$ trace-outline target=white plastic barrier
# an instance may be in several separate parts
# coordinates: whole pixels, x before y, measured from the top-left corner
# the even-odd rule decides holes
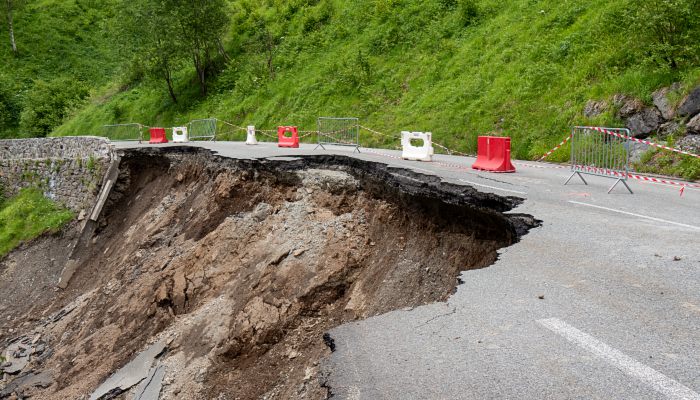
[[[432,132],[414,132],[402,131],[401,134],[402,154],[402,158],[407,160],[424,161],[431,161],[434,150],[432,146]],[[419,147],[414,146],[410,143],[412,139],[421,140],[423,141],[423,145]]]
[[[184,143],[189,142],[188,133],[187,127],[174,127],[172,128],[173,132],[173,137],[172,141],[175,143]]]
[[[255,133],[255,126],[247,126],[247,135],[246,144],[249,145],[257,145],[258,143]]]

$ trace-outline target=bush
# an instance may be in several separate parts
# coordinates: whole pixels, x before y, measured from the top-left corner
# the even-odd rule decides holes
[[[675,70],[685,65],[693,65],[700,61],[700,43],[697,39],[700,35],[700,19],[697,14],[698,10],[698,0],[640,0],[632,3],[624,14],[625,24],[629,29],[630,47],[638,49],[647,61],[662,67]]]
[[[472,25],[478,22],[480,14],[480,11],[478,6],[474,0],[461,0],[458,5],[459,16],[461,24],[465,27]]]
[[[9,82],[0,79],[0,130],[6,130],[10,128],[18,127],[21,109],[19,98],[17,94],[17,89],[13,87]]]
[[[83,100],[88,96],[88,90],[85,84],[71,78],[64,77],[49,81],[37,80],[32,88],[28,91],[24,100],[24,106],[20,118],[20,126],[23,136],[44,137],[51,133],[53,129],[60,125],[72,110],[76,109],[83,104]]]

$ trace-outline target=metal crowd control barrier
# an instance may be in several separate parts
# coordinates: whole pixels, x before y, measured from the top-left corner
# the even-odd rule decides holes
[[[103,136],[114,141],[138,141],[140,144],[143,140],[143,132],[145,127],[138,123],[126,123],[128,124],[123,124],[103,125]]]
[[[208,118],[206,119],[202,119],[194,120],[188,123],[187,127],[190,141],[194,140],[203,139],[211,141],[216,141],[217,125],[217,118]]]
[[[319,117],[317,121],[318,127],[317,136],[318,134],[318,144],[316,148],[320,147],[325,150],[324,145],[352,146],[359,154],[359,118],[353,118]]]
[[[629,192],[633,193],[626,182],[629,172],[629,145],[628,140],[603,132],[606,131],[620,133],[629,137],[631,132],[627,129],[613,128],[602,128],[579,126],[573,128],[571,142],[571,167],[572,175],[566,180],[565,185],[576,175],[587,185],[587,183],[582,174],[594,175],[616,179],[615,183],[609,189],[608,194],[616,187],[618,183],[622,182]]]

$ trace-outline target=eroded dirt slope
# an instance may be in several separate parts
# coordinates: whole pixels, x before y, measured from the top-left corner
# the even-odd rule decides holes
[[[166,348],[153,364],[164,368],[161,399],[327,398],[328,390],[318,372],[318,360],[330,353],[333,339],[323,333],[345,321],[445,299],[455,288],[459,271],[487,266],[495,260],[499,248],[512,244],[536,222],[525,216],[501,214],[516,205],[518,200],[480,193],[472,189],[441,184],[438,180],[351,159],[321,157],[288,161],[237,161],[218,158],[204,151],[177,149],[130,151],[123,155],[119,181],[110,197],[95,237],[79,254],[80,266],[65,292],[46,294],[12,319],[13,332],[2,331],[6,345],[19,335],[30,353],[43,346],[22,371],[6,377],[4,384],[18,394],[50,399],[87,398],[108,377],[131,360],[148,345],[162,339]],[[104,398],[133,398],[136,387],[111,390]],[[41,382],[11,386],[12,381],[25,376]]]

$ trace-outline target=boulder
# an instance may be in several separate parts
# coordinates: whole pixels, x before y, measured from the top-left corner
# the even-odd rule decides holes
[[[700,135],[691,134],[684,137],[678,140],[676,144],[680,149],[696,154],[700,154]]]
[[[592,118],[597,116],[603,113],[608,107],[607,102],[601,101],[589,100],[586,104],[583,111],[584,116],[588,118]]]
[[[694,134],[700,134],[700,114],[698,114],[687,122],[686,127],[688,132]]]
[[[649,150],[650,146],[643,143],[636,142],[630,141],[628,145],[629,157],[630,163],[636,163],[641,161],[641,158],[644,153]]]
[[[681,128],[681,124],[675,121],[671,121],[665,123],[661,125],[657,131],[657,135],[660,140],[664,140],[670,135],[677,133]]]
[[[659,111],[665,120],[670,120],[674,118],[675,114],[675,110],[671,102],[668,97],[669,93],[676,91],[680,89],[680,85],[676,83],[670,87],[662,88],[653,93],[652,96],[653,103]]]
[[[626,126],[631,132],[632,137],[643,138],[649,136],[650,133],[658,129],[661,123],[661,116],[658,110],[652,107],[647,107],[631,116],[627,119]]]
[[[677,115],[681,117],[692,117],[700,113],[700,87],[697,87],[688,94],[681,103],[677,111]]]
[[[617,115],[620,119],[624,119],[629,117],[642,111],[644,106],[640,100],[622,95],[616,95],[613,100],[616,106],[620,107],[619,108]]]

